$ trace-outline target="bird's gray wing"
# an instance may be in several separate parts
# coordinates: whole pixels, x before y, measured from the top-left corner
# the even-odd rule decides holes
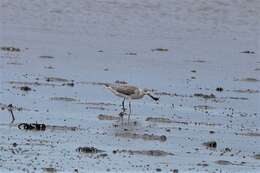
[[[113,89],[120,93],[127,95],[131,95],[135,93],[137,88],[133,86],[116,86],[118,87],[113,87]]]

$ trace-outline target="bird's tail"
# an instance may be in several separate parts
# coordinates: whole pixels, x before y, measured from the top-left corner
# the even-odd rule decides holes
[[[107,88],[111,86],[110,85],[109,83],[105,83],[104,86],[105,87]]]

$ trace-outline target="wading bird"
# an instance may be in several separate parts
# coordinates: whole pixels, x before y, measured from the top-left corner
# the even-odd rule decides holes
[[[159,98],[152,96],[148,90],[149,89],[141,89],[135,86],[128,85],[124,84],[119,85],[117,84],[105,84],[105,88],[109,89],[115,95],[123,98],[122,105],[123,109],[123,113],[125,112],[125,108],[124,103],[126,98],[129,102],[129,109],[128,120],[129,122],[131,111],[132,113],[131,106],[131,100],[137,99],[141,99],[142,98],[146,95],[147,95],[153,99],[153,100],[158,101],[159,99]],[[122,111],[120,114],[122,115]]]

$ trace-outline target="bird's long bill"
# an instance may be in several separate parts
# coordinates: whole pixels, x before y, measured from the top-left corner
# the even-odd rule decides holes
[[[150,96],[153,100],[158,101],[160,99],[157,97],[152,96],[150,93],[146,95]]]

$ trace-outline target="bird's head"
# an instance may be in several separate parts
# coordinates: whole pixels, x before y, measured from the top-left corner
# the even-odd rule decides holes
[[[147,95],[153,99],[153,100],[157,101],[160,99],[157,97],[155,97],[151,94],[149,89],[145,88],[144,90],[143,88],[143,92],[146,96]]]

